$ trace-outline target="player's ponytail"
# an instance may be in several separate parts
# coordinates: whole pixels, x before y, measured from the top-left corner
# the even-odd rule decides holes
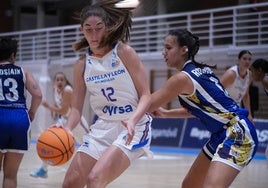
[[[200,45],[199,38],[197,35],[195,35],[189,31],[184,29],[180,29],[178,30],[170,31],[169,35],[176,36],[179,46],[187,46],[188,59],[192,60],[192,61],[196,66],[201,68],[205,67],[216,68],[216,66],[213,66],[197,62],[195,59],[195,55],[198,53]]]

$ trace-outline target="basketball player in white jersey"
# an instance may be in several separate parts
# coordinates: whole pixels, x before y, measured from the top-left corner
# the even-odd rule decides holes
[[[43,103],[43,106],[50,110],[52,115],[54,118],[56,123],[54,124],[57,126],[65,125],[67,121],[67,117],[69,116],[71,109],[71,101],[73,93],[73,91],[72,87],[67,78],[63,72],[57,72],[54,77],[54,89],[53,87],[54,98],[55,104],[51,105],[47,101],[43,100],[42,105]],[[75,140],[79,145],[82,144],[82,138],[84,134],[88,132],[88,126],[86,121],[84,117],[82,116],[81,115],[81,120],[79,124],[74,130],[74,136]],[[30,173],[30,176],[35,177],[47,178],[48,174],[48,164],[44,163],[43,163],[41,167],[38,169]]]
[[[123,173],[131,164],[135,160],[143,156],[150,155],[149,147],[151,139],[151,117],[146,113],[150,102],[150,93],[144,68],[135,50],[124,42],[128,40],[130,32],[131,20],[131,12],[129,8],[118,8],[114,5],[121,0],[102,0],[91,6],[86,6],[80,14],[81,28],[84,38],[73,46],[75,50],[85,49],[87,55],[79,59],[74,66],[74,96],[72,106],[72,110],[65,127],[71,130],[75,127],[81,116],[84,100],[90,100],[91,107],[98,117],[96,123],[90,126],[89,134],[84,136],[84,142],[75,155],[67,171],[63,184],[63,188],[72,187],[81,188],[85,186],[92,188],[103,188]],[[89,99],[85,99],[86,90],[89,90]]]
[[[247,50],[242,50],[238,55],[238,60],[237,65],[235,65],[231,67],[223,74],[221,78],[221,82],[228,92],[231,98],[236,101],[236,103],[240,106],[242,105],[241,102],[243,101],[243,106],[248,109],[249,113],[249,119],[253,120],[251,112],[250,99],[249,92],[249,88],[252,82],[252,78],[251,73],[249,70],[249,68],[251,64],[252,54]]]

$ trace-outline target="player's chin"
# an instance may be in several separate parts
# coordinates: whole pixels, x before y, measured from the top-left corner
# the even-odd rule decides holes
[[[93,41],[90,43],[90,47],[98,48],[100,44],[99,43],[98,41]]]
[[[166,59],[164,59],[165,63],[168,64],[168,60]]]
[[[170,62],[166,61],[166,65],[169,67],[172,67],[172,64]]]

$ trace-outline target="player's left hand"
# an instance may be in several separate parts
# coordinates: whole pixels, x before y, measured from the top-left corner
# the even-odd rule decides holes
[[[165,109],[161,107],[159,107],[159,108],[149,114],[154,118],[164,118],[165,117],[166,109]]]
[[[135,123],[129,120],[125,121],[121,121],[122,125],[128,130],[127,138],[126,139],[126,143],[124,144],[128,145],[130,144],[134,136],[135,132]]]
[[[49,103],[47,101],[43,100],[42,103],[42,104],[45,108],[49,108]]]
[[[33,121],[35,117],[35,113],[29,110],[28,112],[31,123]]]

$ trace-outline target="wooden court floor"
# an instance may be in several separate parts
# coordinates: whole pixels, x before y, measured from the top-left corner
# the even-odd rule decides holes
[[[143,158],[138,160],[117,179],[106,188],[175,188],[179,188],[183,178],[196,156],[192,155],[177,154],[175,155],[159,153],[156,153],[154,159],[147,159]],[[35,149],[35,144],[31,144],[30,151],[26,153],[22,162],[18,175],[18,188],[60,188],[67,168],[69,163],[59,167],[49,167],[48,178],[44,179],[40,178],[34,178],[29,176],[29,173],[33,170],[37,169],[40,165],[41,161],[37,155]],[[252,161],[250,165],[243,170],[232,184],[231,188],[268,188],[268,166],[266,160],[256,160],[258,159]],[[0,180],[2,184],[2,171],[0,174]]]

